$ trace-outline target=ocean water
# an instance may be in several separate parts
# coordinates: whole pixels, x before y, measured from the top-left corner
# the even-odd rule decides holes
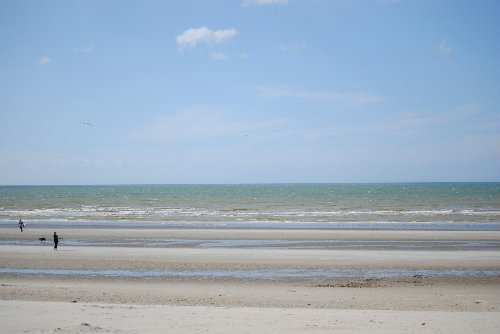
[[[390,228],[395,225],[399,228],[464,229],[500,230],[500,183],[393,183],[387,184],[262,184],[240,185],[140,185],[76,186],[0,186],[0,224],[11,224],[19,219],[40,224],[91,225],[95,224],[154,226],[235,226],[296,227],[301,226],[333,228]]]

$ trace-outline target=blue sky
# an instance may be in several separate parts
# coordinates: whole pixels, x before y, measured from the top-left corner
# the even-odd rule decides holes
[[[496,0],[467,1],[415,0],[241,0],[117,1],[105,0],[0,1],[0,184],[242,183],[279,182],[375,182],[500,181],[500,2]]]

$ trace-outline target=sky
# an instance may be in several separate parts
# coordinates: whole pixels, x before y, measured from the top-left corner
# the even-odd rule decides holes
[[[0,185],[85,184],[272,183],[293,182],[465,182],[500,181],[500,4],[498,0],[199,0],[36,0],[0,0]]]

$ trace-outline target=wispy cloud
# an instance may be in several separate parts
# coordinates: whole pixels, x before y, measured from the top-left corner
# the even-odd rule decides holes
[[[218,111],[205,107],[196,107],[178,113],[173,115],[166,116],[134,132],[132,136],[139,139],[163,142],[173,142],[189,140],[214,139],[232,136],[244,136],[247,132],[265,129],[277,124],[281,121],[246,122],[235,118],[230,113]]]
[[[229,57],[228,55],[224,53],[219,53],[215,52],[213,53],[212,54],[212,60],[221,61],[227,60]]]
[[[229,41],[238,34],[237,30],[233,28],[229,29],[217,30],[213,31],[203,25],[201,28],[192,28],[188,29],[181,34],[176,37],[176,41],[181,51],[188,47],[192,48],[199,44],[215,45],[216,44],[225,43]]]
[[[51,62],[51,59],[49,57],[45,56],[45,57],[40,58],[38,62],[39,65],[43,65],[47,64]]]
[[[315,100],[328,100],[349,105],[365,105],[383,101],[387,98],[381,96],[356,93],[343,93],[328,91],[319,91],[297,90],[289,88],[276,86],[260,86],[256,88],[260,95],[273,98],[289,98]]]
[[[282,44],[280,46],[281,51],[289,53],[293,53],[297,52],[301,49],[305,48],[306,47],[306,43],[304,42],[300,43],[284,44]]]
[[[244,0],[242,4],[244,6],[260,5],[260,6],[264,5],[283,4],[288,4],[288,0]]]
[[[377,125],[372,124],[356,131],[363,131],[363,133],[376,132],[383,133],[398,137],[399,136],[416,135],[434,131],[441,128],[446,133],[452,124],[456,128],[461,124],[467,124],[467,128],[471,129],[475,122],[473,116],[483,111],[483,106],[479,104],[467,104],[451,110],[431,113],[405,113],[396,115],[391,119],[384,120],[384,122]]]
[[[445,53],[445,54],[453,52],[452,51],[452,47],[448,45],[446,41],[443,41],[437,46],[437,50],[441,53]]]
[[[238,58],[242,60],[244,60],[248,59],[248,55],[245,53],[237,54],[239,53],[233,53],[229,54],[222,52],[213,52],[211,55],[212,60],[217,61],[223,61],[234,58]]]
[[[79,53],[90,53],[94,51],[95,49],[94,45],[90,45],[90,46],[80,48],[74,47],[73,46],[73,51]]]
[[[436,136],[450,139],[449,134],[459,128],[464,137],[469,133],[481,133],[488,125],[474,116],[482,111],[483,107],[477,104],[466,105],[450,110],[432,113],[427,112],[399,113],[388,115],[379,119],[373,120],[366,122],[362,120],[354,122],[350,121],[327,124],[310,128],[302,127],[304,139],[310,140],[325,141],[326,138],[334,138],[339,141],[348,141],[351,145],[353,138],[364,140],[367,138],[377,138],[385,141],[390,140],[392,141],[407,138],[435,138]],[[479,132],[475,131],[479,128]]]

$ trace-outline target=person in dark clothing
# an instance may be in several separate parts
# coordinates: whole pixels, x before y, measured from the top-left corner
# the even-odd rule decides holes
[[[58,237],[57,232],[54,232],[53,238],[54,242],[54,250],[57,250],[57,248],[59,240],[59,235]]]

